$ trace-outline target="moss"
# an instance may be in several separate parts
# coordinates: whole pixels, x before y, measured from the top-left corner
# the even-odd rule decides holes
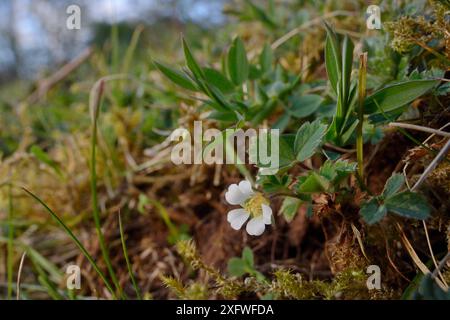
[[[169,277],[161,276],[161,279],[165,285],[175,293],[177,297],[181,299],[194,300],[198,300],[207,299],[209,295],[208,288],[203,284],[196,282],[194,282],[187,286],[184,286],[180,280],[173,277]]]
[[[177,251],[188,264],[195,270],[202,270],[208,274],[213,280],[214,278],[216,292],[223,297],[228,299],[235,298],[243,291],[243,285],[234,279],[227,278],[221,275],[220,272],[213,267],[207,264],[203,261],[198,253],[194,243],[192,240],[185,240],[177,242]],[[177,288],[175,285],[174,289],[176,292]],[[207,286],[205,283],[205,287]]]
[[[387,30],[392,36],[392,40],[391,44],[392,48],[400,53],[406,53],[410,51],[414,45],[426,46],[430,41],[434,40],[438,42],[440,46],[444,46],[447,57],[450,58],[449,53],[450,35],[449,37],[448,26],[445,17],[447,9],[440,3],[436,1],[432,1],[433,14],[426,17],[422,15],[416,16],[415,17],[407,16],[400,17],[397,21],[390,22],[386,22],[385,26]]]

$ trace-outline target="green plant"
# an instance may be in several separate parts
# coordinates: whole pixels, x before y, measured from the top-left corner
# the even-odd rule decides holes
[[[125,240],[124,232],[120,212],[118,216],[119,222],[119,229],[121,241],[123,252],[127,267],[130,278],[132,282],[133,287],[137,296],[139,300],[142,300],[142,296],[139,288],[134,275],[129,259],[128,252]]]
[[[376,91],[364,99],[364,103],[362,103],[362,91],[360,97],[358,113],[355,112],[355,105],[357,100],[357,85],[353,82],[351,78],[353,59],[353,43],[347,35],[343,37],[335,33],[328,24],[325,24],[327,31],[327,36],[325,48],[325,62],[328,76],[331,87],[337,98],[335,115],[327,133],[327,139],[339,145],[347,145],[353,133],[363,118],[363,114],[368,115],[369,120],[375,124],[379,124],[379,115],[386,113],[392,114],[396,117],[400,116],[405,110],[405,106],[426,93],[436,86],[439,80],[435,79],[423,80],[411,80],[390,84]],[[364,71],[360,70],[359,88],[363,90],[364,82]],[[363,124],[361,124],[359,132],[361,132]]]

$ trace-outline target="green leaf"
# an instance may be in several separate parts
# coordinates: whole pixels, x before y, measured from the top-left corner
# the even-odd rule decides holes
[[[221,91],[215,87],[207,83],[204,83],[203,86],[205,90],[205,93],[210,97],[219,105],[224,109],[227,111],[231,111],[231,106]]]
[[[298,211],[302,202],[300,199],[293,197],[285,197],[281,206],[280,211],[284,217],[287,222],[290,222],[294,218]]]
[[[256,80],[260,78],[262,74],[262,72],[259,66],[249,63],[249,68],[248,79],[251,80]]]
[[[240,85],[247,80],[249,72],[249,66],[244,45],[241,39],[238,36],[233,42],[229,50],[227,63],[229,75],[232,81],[236,85]]]
[[[253,268],[254,264],[254,258],[252,250],[248,247],[246,246],[243,250],[242,255],[242,259],[248,267],[249,267]]]
[[[221,121],[226,122],[234,122],[238,120],[235,112],[229,111],[214,111],[210,113],[207,118]]]
[[[271,71],[272,67],[273,59],[273,52],[270,45],[266,43],[263,49],[259,58],[259,61],[262,72],[265,73]]]
[[[182,40],[184,53],[187,67],[190,69],[193,74],[198,80],[201,79],[205,79],[205,76],[202,69],[200,67],[196,61],[187,43],[184,38]]]
[[[310,173],[307,177],[300,180],[298,185],[297,190],[300,193],[311,193],[324,192],[328,190],[330,186],[330,182],[325,178],[321,176],[315,172],[310,172]]]
[[[241,258],[233,257],[228,262],[228,273],[233,276],[239,277],[242,276],[247,273],[247,268],[245,263]]]
[[[235,88],[234,84],[229,81],[223,74],[216,70],[212,68],[203,68],[206,80],[208,83],[214,86],[218,89],[224,94],[227,94],[233,92]]]
[[[362,205],[360,210],[360,214],[363,218],[368,224],[373,224],[381,220],[386,214],[387,213],[387,209],[385,205],[379,205],[378,201],[376,198],[372,198],[372,199]]]
[[[169,79],[174,83],[188,90],[194,91],[198,91],[198,89],[194,83],[184,74],[182,72],[172,68],[160,62],[154,61],[154,63],[158,70],[161,72]]]
[[[341,144],[344,145],[348,142],[356,128],[359,122],[359,121],[357,118],[347,129],[346,127],[346,131],[342,134],[341,139]]]
[[[261,185],[263,190],[268,193],[272,193],[285,191],[288,189],[288,185],[292,182],[292,180],[290,176],[286,174],[287,175],[283,175],[283,177],[279,177],[275,175],[259,175],[258,178],[258,184],[260,184]]]
[[[365,99],[364,110],[365,113],[386,112],[396,109],[413,101],[427,92],[435,86],[440,81],[436,80],[414,80],[393,84],[379,90]],[[376,101],[381,108],[379,110],[375,102]]]
[[[338,160],[334,162],[330,160],[327,160],[320,169],[319,174],[324,177],[331,181],[338,182],[344,178],[349,174],[355,171],[357,164],[353,162],[349,162],[345,160]]]
[[[428,218],[430,214],[430,208],[425,199],[422,195],[408,191],[404,191],[388,198],[385,201],[385,203],[387,210],[402,216],[412,218],[423,220]]]
[[[350,91],[350,82],[352,69],[353,59],[353,51],[354,47],[353,43],[349,37],[345,35],[342,45],[342,72],[341,76],[342,94],[342,100],[345,106],[347,106],[349,101]],[[348,110],[344,110],[344,114],[345,116]]]
[[[294,144],[294,149],[297,161],[303,161],[311,157],[314,153],[317,147],[321,144],[327,129],[327,126],[321,123],[319,118],[312,123],[306,122],[303,124],[297,132]]]
[[[292,106],[289,110],[289,113],[298,118],[306,117],[314,113],[319,107],[323,101],[323,98],[319,95],[305,95],[295,99]]]
[[[385,199],[392,196],[397,193],[404,184],[405,180],[403,175],[401,174],[393,174],[387,181],[383,190],[382,195]]]
[[[279,154],[280,152],[279,161],[279,166],[282,167],[289,165],[294,161],[296,160],[296,159],[293,147],[295,139],[295,136],[292,134],[285,134],[287,135],[282,135],[280,136],[279,145]]]

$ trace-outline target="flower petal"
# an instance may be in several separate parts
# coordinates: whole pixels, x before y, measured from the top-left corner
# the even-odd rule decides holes
[[[250,215],[250,214],[243,209],[234,209],[229,212],[227,216],[227,220],[230,224],[233,229],[238,230],[242,227],[242,226],[247,220]]]
[[[254,192],[252,188],[251,184],[248,180],[244,180],[239,183],[239,188],[242,194],[244,194],[247,198],[251,197],[254,193]]]
[[[272,216],[272,211],[271,207],[265,204],[262,204],[262,206],[263,220],[265,224],[271,224],[272,220],[271,218]]]
[[[265,228],[265,225],[262,217],[260,216],[258,217],[253,218],[247,223],[246,230],[250,235],[258,236],[260,235],[264,232]]]
[[[241,192],[240,189],[237,184],[231,184],[228,189],[228,190],[225,194],[225,198],[228,203],[232,205],[235,205],[242,204],[248,197]]]

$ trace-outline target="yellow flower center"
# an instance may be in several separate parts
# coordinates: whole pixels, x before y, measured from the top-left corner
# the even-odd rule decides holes
[[[269,201],[260,193],[255,193],[252,197],[245,201],[244,205],[243,203],[243,208],[253,217],[257,217],[262,215],[262,204],[264,204],[268,205]]]

